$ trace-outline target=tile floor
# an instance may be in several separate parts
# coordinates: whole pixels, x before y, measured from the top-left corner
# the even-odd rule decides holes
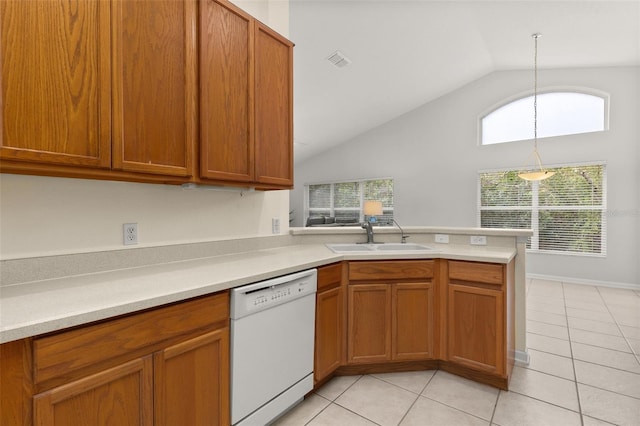
[[[640,291],[529,279],[527,287],[527,343],[531,361],[527,368],[515,367],[508,393],[440,371],[380,374],[334,378],[276,422],[277,426],[421,425],[533,425],[537,426],[604,425],[640,425]]]

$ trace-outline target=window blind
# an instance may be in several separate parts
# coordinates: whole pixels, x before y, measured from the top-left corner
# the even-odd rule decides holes
[[[500,228],[532,229],[534,233],[527,246],[531,250],[545,252],[591,255],[606,255],[606,175],[605,163],[572,165],[548,169],[556,172],[555,176],[539,182],[525,181],[517,177],[518,170],[511,170],[480,172],[478,179],[478,222],[480,227]]]
[[[307,199],[305,208],[306,212],[305,220],[310,217],[334,217],[340,222],[361,222],[365,220],[363,212],[364,201],[374,200],[383,202],[383,215],[375,217],[379,225],[391,225],[393,220],[393,179],[387,178],[376,179],[312,184],[306,185],[306,191]]]

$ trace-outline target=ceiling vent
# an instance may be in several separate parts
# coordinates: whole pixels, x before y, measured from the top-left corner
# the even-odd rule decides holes
[[[339,51],[336,51],[330,55],[327,59],[330,62],[336,67],[339,68],[343,68],[349,65],[352,61],[348,58],[343,53]]]

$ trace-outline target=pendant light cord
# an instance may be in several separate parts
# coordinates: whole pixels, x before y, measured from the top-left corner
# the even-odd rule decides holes
[[[533,34],[534,40],[534,149],[537,156],[537,87],[538,83],[537,68],[538,44],[538,38],[542,35],[539,33]]]
[[[519,177],[526,180],[537,181],[543,180],[554,175],[556,172],[544,170],[542,164],[537,147],[537,138],[538,134],[537,129],[537,111],[538,75],[537,63],[538,49],[538,38],[543,34],[535,33],[531,35],[534,39],[534,124],[534,149],[532,153],[536,161],[539,168],[539,172],[523,172],[518,174]]]

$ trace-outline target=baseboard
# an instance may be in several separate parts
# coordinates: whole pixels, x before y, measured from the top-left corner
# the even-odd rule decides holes
[[[521,367],[525,367],[529,365],[530,359],[529,353],[525,350],[525,351],[516,350],[514,355],[515,361],[515,365]]]
[[[536,279],[554,281],[559,281],[567,283],[576,284],[591,285],[605,287],[629,289],[636,290],[640,290],[640,284],[622,283],[618,282],[595,280],[571,277],[566,277],[549,275],[537,274],[529,274],[529,273],[525,275],[527,279]]]

